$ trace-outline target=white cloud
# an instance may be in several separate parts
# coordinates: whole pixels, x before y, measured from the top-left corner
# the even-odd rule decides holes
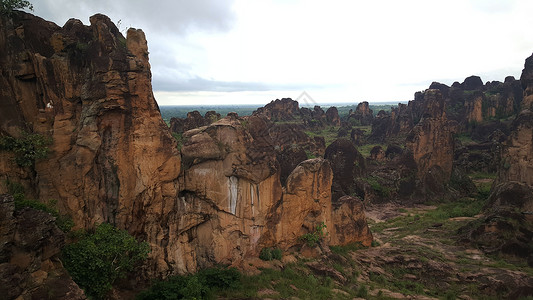
[[[190,91],[171,93],[156,93],[161,104],[180,100],[184,102],[195,101],[214,102],[227,101],[247,103],[275,95],[297,97],[302,90],[307,90],[318,101],[383,101],[410,100],[415,91],[425,89],[433,80],[449,84],[474,74],[482,76],[484,81],[501,80],[508,75],[519,77],[525,59],[533,50],[533,40],[530,36],[533,20],[529,15],[533,8],[533,1],[525,0],[457,0],[439,1],[413,0],[353,1],[283,0],[255,1],[246,0],[226,1],[205,0],[199,1],[159,1],[156,6],[147,1],[80,1],[42,0],[35,8],[37,14],[47,18],[68,19],[67,15],[87,20],[89,15],[96,12],[107,14],[115,21],[120,19],[123,25],[143,28],[147,35],[155,89]]]

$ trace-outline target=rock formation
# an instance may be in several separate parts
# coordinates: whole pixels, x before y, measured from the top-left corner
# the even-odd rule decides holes
[[[407,139],[406,147],[410,149],[417,164],[418,168],[418,177],[423,178],[429,173],[431,169],[437,168],[441,169],[444,175],[444,181],[447,182],[450,178],[452,171],[454,146],[453,139],[454,127],[448,122],[444,106],[444,100],[439,90],[427,90],[423,95],[426,108],[423,113],[420,121],[412,130]]]
[[[365,126],[370,125],[371,125],[374,117],[373,115],[373,111],[369,108],[369,103],[365,101],[360,103],[359,103],[356,109],[356,111],[349,114],[348,119],[353,119],[361,125]]]
[[[64,233],[55,225],[53,217],[47,213],[29,208],[14,212],[15,207],[13,197],[3,193],[0,197],[0,290],[3,299],[86,299],[82,290],[70,279],[59,258],[60,251],[65,241]]]
[[[491,190],[491,194],[484,209],[485,216],[479,221],[470,224],[461,229],[464,241],[475,244],[484,251],[490,253],[501,253],[505,255],[526,258],[529,265],[533,267],[533,246],[531,242],[533,237],[533,113],[530,109],[529,99],[533,84],[531,80],[533,67],[531,56],[526,61],[521,78],[524,94],[522,106],[522,110],[513,121],[510,135],[503,144],[497,178]]]

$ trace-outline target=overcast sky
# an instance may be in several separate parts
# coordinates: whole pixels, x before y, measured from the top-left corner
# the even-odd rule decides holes
[[[153,76],[153,89],[159,105],[204,104],[265,104],[276,98],[288,97],[297,98],[304,90],[317,102],[403,101],[413,99],[414,92],[426,89],[433,80],[450,85],[471,75],[479,75],[484,81],[503,80],[508,74],[519,78],[525,59],[533,53],[533,17],[533,0],[413,0],[349,1],[278,0],[264,1],[242,0],[163,0],[155,1],[133,0],[33,0],[35,14],[61,26],[70,18],[76,18],[88,25],[91,14],[100,13],[108,15],[124,34],[129,27],[142,28],[147,37]]]

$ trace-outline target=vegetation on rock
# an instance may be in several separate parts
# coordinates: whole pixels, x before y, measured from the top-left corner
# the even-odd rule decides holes
[[[321,223],[317,225],[315,231],[302,235],[300,238],[302,240],[310,247],[314,247],[318,243],[326,236],[330,233],[323,231],[327,227],[325,223],[321,221]]]
[[[195,299],[214,299],[215,293],[220,293],[226,290],[233,290],[241,288],[241,274],[234,268],[211,268],[202,270],[195,274],[183,276],[173,276],[163,281],[158,281],[152,284],[150,288],[138,294],[136,298],[138,300]]]
[[[63,249],[62,256],[65,267],[69,272],[73,279],[81,288],[85,290],[86,294],[97,299],[101,299],[110,291],[115,280],[123,278],[137,267],[139,263],[146,259],[150,250],[149,245],[145,242],[139,242],[125,231],[118,229],[107,223],[99,224],[93,231],[79,233],[80,237],[78,241],[68,245]]]
[[[15,154],[14,162],[21,167],[33,166],[36,160],[46,158],[49,151],[48,145],[51,145],[51,139],[37,133],[32,133],[21,131],[21,137],[17,138],[9,136],[0,136],[0,150],[9,151]]]

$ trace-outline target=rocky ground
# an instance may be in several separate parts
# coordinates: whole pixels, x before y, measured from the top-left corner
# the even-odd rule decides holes
[[[368,207],[365,212],[375,239],[371,248],[355,244],[312,251],[305,246],[298,252],[284,255],[281,261],[265,262],[258,259],[248,262],[247,275],[243,279],[244,289],[220,294],[220,298],[308,299],[497,299],[529,299],[533,291],[533,269],[525,260],[514,257],[488,254],[464,241],[461,228],[484,216],[480,213],[487,198],[482,196],[476,198],[465,198],[453,203],[436,203],[429,205],[412,205],[408,207],[395,203],[376,204]],[[490,182],[490,178],[474,179],[478,186]]]

